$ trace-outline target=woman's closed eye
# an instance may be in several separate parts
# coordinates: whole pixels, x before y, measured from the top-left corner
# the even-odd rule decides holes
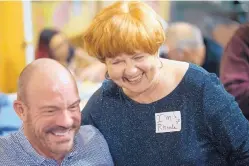
[[[139,60],[140,60],[144,58],[144,56],[136,56],[132,59]]]
[[[115,65],[119,64],[123,61],[118,60],[117,61],[113,61],[112,64]]]

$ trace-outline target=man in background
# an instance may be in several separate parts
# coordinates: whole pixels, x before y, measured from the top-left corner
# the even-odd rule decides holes
[[[168,49],[168,52],[162,56],[169,59],[188,62],[196,64],[201,66],[209,72],[214,73],[219,77],[219,69],[221,57],[223,52],[223,48],[218,44],[212,40],[208,38],[203,38],[202,34],[199,28],[195,26],[188,23],[182,22],[177,22],[169,25],[166,31],[166,40],[165,42]]]

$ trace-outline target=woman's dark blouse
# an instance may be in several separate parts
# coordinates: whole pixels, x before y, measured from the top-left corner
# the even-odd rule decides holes
[[[181,165],[188,166],[198,166],[249,165],[249,124],[243,115],[233,97],[226,92],[215,74],[210,74],[200,67],[191,64],[179,85],[167,96],[157,101],[150,104],[141,104],[134,101],[129,98],[123,93],[122,89],[110,80],[104,82],[101,88],[97,90],[88,102],[82,112],[82,124],[91,124],[98,128],[104,136],[109,146],[114,162],[119,166],[177,166]],[[156,118],[162,114],[160,121]]]

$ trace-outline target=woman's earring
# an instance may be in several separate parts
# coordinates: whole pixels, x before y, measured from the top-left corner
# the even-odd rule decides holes
[[[110,77],[107,71],[105,74],[105,78],[108,80],[110,80]]]

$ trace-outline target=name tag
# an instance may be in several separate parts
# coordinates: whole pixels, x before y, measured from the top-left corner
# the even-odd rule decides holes
[[[155,113],[156,129],[156,133],[174,132],[181,131],[181,112],[179,111],[173,111],[171,112],[167,112]]]

